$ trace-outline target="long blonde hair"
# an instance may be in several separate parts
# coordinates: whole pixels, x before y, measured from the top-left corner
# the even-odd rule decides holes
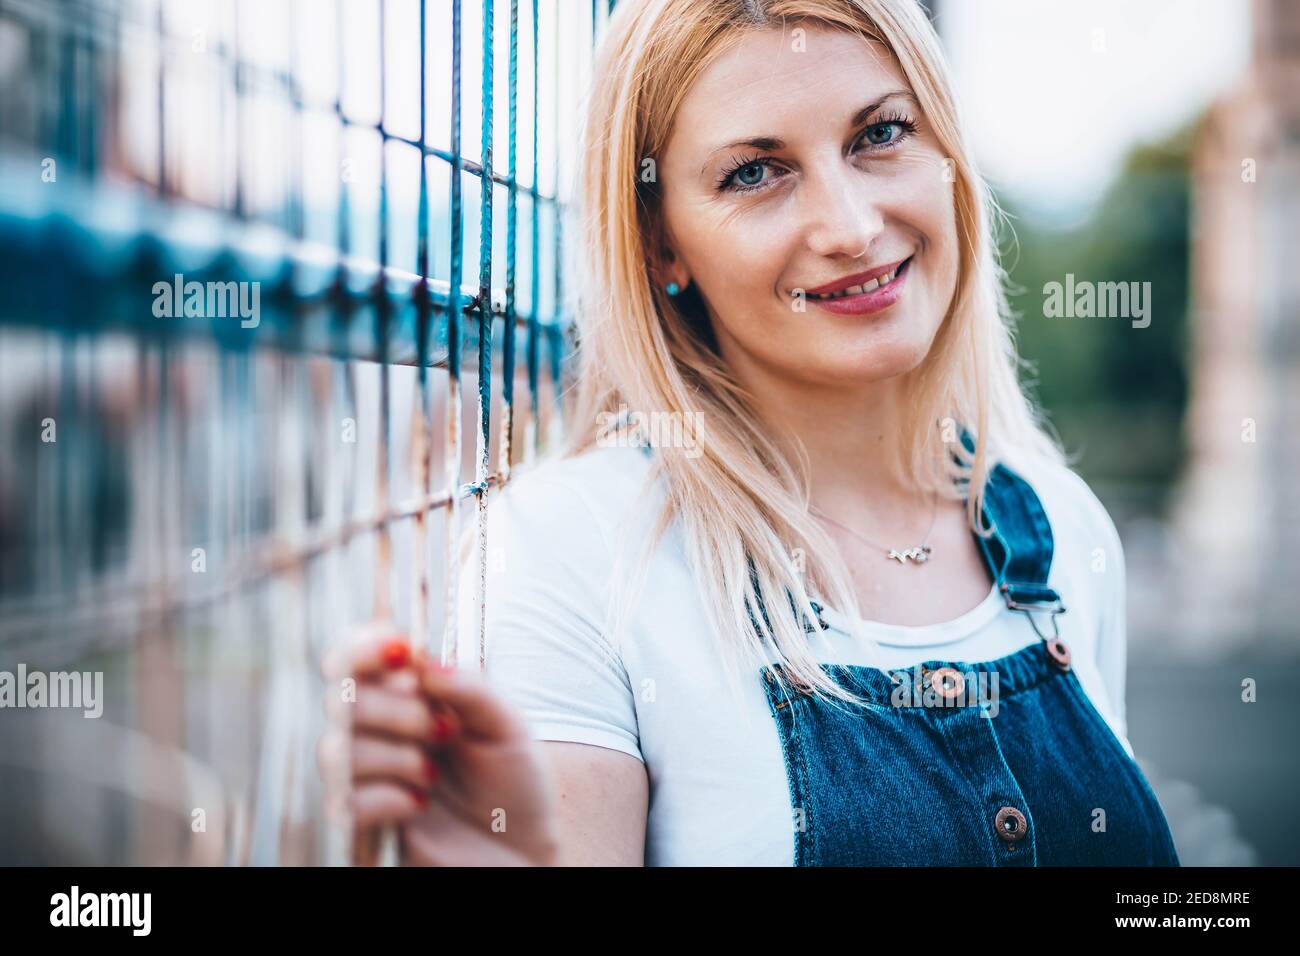
[[[957,115],[947,68],[936,33],[914,0],[623,0],[611,18],[598,56],[586,114],[575,195],[580,251],[576,265],[577,373],[567,412],[568,440],[560,456],[578,455],[598,442],[604,424],[623,407],[707,422],[707,437],[695,449],[655,447],[654,466],[668,493],[648,540],[636,580],[642,582],[647,559],[674,518],[681,521],[690,563],[726,661],[780,662],[782,679],[825,700],[858,700],[823,670],[808,644],[805,625],[815,620],[811,593],[856,616],[857,605],[847,568],[828,534],[808,515],[810,464],[805,450],[766,431],[753,403],[717,354],[703,302],[687,294],[671,299],[653,279],[651,251],[661,227],[657,190],[640,175],[644,158],[659,156],[682,98],[706,64],[747,31],[807,19],[878,41],[893,51],[947,157],[951,157],[961,260],[952,304],[924,361],[907,376],[905,475],[917,488],[957,501],[966,492],[969,525],[980,534],[984,484],[996,460],[1028,455],[1061,463],[1063,452],[1019,386],[1001,270],[994,253],[995,202],[976,170]],[[625,624],[631,581],[615,583],[615,636]],[[971,456],[958,439],[964,427],[977,439]]]

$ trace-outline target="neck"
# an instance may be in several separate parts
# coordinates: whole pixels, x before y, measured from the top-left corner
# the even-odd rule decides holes
[[[810,458],[810,501],[814,507],[845,524],[861,528],[915,527],[917,512],[929,512],[933,502],[909,483],[903,474],[904,380],[902,376],[847,387],[842,385],[812,386],[772,374],[751,365],[740,369],[732,368],[758,404],[760,414],[771,423],[798,436]]]

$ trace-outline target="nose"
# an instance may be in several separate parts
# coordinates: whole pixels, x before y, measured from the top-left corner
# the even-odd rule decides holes
[[[836,159],[831,166],[810,177],[804,197],[807,243],[812,254],[828,258],[858,258],[863,256],[883,230],[884,218],[877,186],[841,159]]]

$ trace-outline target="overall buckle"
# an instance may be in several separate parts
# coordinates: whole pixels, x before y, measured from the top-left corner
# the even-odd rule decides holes
[[[1067,610],[1056,591],[1044,586],[1033,585],[1017,587],[1004,582],[998,586],[1006,601],[1008,608],[1025,612],[1036,633],[1043,641],[1058,640],[1060,636],[1057,616]],[[1045,611],[1049,613],[1053,631],[1051,638],[1044,634],[1033,615],[1033,611]],[[1019,590],[1038,591],[1037,597],[1024,600],[1017,598],[1014,593]]]

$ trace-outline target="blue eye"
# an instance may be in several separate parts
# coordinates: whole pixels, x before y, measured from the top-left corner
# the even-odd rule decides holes
[[[871,125],[864,131],[862,139],[872,147],[880,149],[892,148],[909,136],[917,131],[917,124],[907,117],[898,113],[884,117]]]
[[[739,168],[736,173],[736,178],[743,186],[754,186],[759,184],[762,180],[762,175],[765,164],[757,162],[753,162]]]
[[[771,161],[766,157],[749,160],[734,160],[718,181],[717,188],[722,191],[744,192],[765,188],[763,174],[764,169],[768,167]]]
[[[866,130],[864,138],[873,145],[880,146],[886,145],[902,136],[904,131],[901,123],[895,122],[889,122],[873,125]],[[891,130],[897,130],[897,136],[889,136]]]

